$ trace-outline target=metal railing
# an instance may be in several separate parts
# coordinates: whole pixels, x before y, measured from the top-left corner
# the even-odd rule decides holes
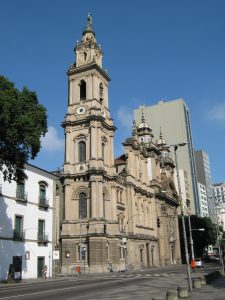
[[[47,243],[49,241],[48,234],[42,233],[38,233],[37,238],[38,242]]]
[[[26,203],[27,199],[27,192],[21,191],[22,190],[17,190],[16,193],[16,197],[18,200],[25,201]]]
[[[15,229],[13,233],[13,238],[14,240],[23,241],[25,238],[25,231],[19,230],[21,231],[19,231]]]
[[[45,197],[39,197],[39,206],[42,207],[49,207],[49,199]]]

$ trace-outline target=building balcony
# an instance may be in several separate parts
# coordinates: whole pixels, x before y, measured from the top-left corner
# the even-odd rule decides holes
[[[49,199],[45,197],[39,197],[39,207],[41,208],[45,208],[46,210],[49,206]]]
[[[23,202],[27,202],[27,193],[26,192],[17,190],[16,193],[16,200],[19,201]]]
[[[17,241],[24,241],[25,237],[25,232],[21,230],[22,231],[14,230],[13,235],[13,239]]]
[[[50,241],[49,240],[48,234],[43,233],[42,235],[42,233],[38,233],[37,238],[37,242],[41,244],[41,243],[46,244]]]

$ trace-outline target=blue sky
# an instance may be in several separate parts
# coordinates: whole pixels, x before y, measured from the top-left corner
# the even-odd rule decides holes
[[[225,181],[225,133],[225,0],[138,0],[109,1],[43,0],[36,1],[26,0],[0,0],[0,74],[4,75],[20,89],[24,86],[37,92],[39,101],[47,108],[49,132],[42,142],[42,149],[36,160],[31,163],[48,170],[53,170],[63,165],[64,153],[64,135],[61,125],[67,109],[67,79],[66,72],[70,64],[75,61],[73,49],[77,39],[81,39],[82,29],[85,25],[88,12],[92,13],[97,40],[102,46],[104,52],[103,65],[107,68],[112,79],[109,94],[111,114],[118,129],[115,136],[115,157],[123,152],[121,144],[131,131],[132,111],[140,105],[150,105],[162,100],[172,100],[181,97],[186,101],[190,111],[194,144],[196,149],[204,149],[209,155],[210,159],[213,182]]]

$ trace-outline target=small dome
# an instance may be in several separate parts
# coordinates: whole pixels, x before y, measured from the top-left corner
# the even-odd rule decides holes
[[[162,138],[161,138],[156,142],[158,146],[162,145],[166,145],[166,141]]]
[[[157,140],[156,143],[158,146],[162,146],[166,145],[166,140],[163,138],[161,128],[160,129],[160,134],[158,142]]]
[[[148,124],[145,122],[144,123],[140,123],[138,127],[138,129],[150,128]]]
[[[139,124],[137,128],[139,129],[137,130],[145,129],[143,130],[151,131],[150,126],[149,127],[148,123],[146,123],[143,110],[142,108],[142,120],[140,124]]]

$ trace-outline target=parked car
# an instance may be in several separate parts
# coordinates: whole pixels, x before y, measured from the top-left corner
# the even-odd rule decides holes
[[[196,267],[199,268],[204,267],[204,263],[201,258],[195,258]]]

